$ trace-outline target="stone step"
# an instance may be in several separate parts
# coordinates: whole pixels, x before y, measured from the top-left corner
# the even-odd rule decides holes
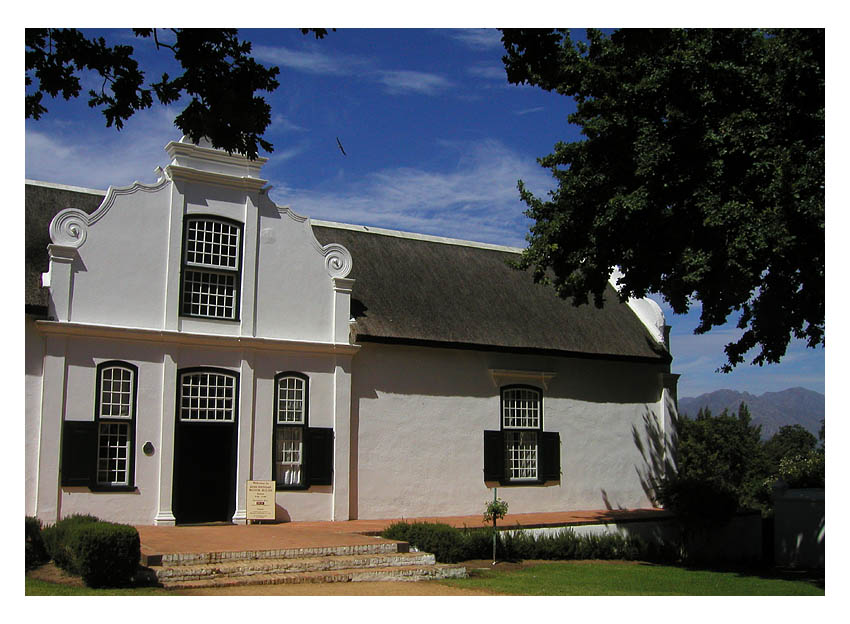
[[[197,581],[207,579],[217,579],[231,577],[241,578],[274,574],[295,574],[309,572],[321,572],[357,569],[420,566],[435,565],[434,555],[427,553],[394,552],[394,553],[364,554],[266,559],[234,560],[189,565],[165,566],[151,568],[159,582]]]
[[[171,589],[183,589],[213,587],[226,587],[244,585],[355,582],[439,580],[449,578],[463,578],[468,575],[464,566],[449,564],[434,564],[429,565],[397,566],[374,568],[346,569],[292,573],[260,574],[245,576],[214,577],[196,580],[166,581],[162,582],[163,587]]]
[[[409,545],[405,542],[383,540],[372,544],[342,545],[319,547],[274,549],[235,551],[188,553],[153,553],[142,551],[141,562],[143,566],[153,567],[166,566],[183,566],[266,559],[283,559],[357,555],[404,553],[409,551]]]

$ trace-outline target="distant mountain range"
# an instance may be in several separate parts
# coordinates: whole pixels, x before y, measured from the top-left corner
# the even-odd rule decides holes
[[[719,415],[725,408],[731,413],[736,413],[741,402],[746,403],[750,411],[753,423],[762,425],[761,433],[763,439],[768,439],[784,425],[799,424],[817,437],[821,426],[821,422],[825,417],[825,396],[820,393],[799,387],[795,387],[777,392],[767,392],[757,396],[749,393],[730,390],[719,390],[694,397],[680,398],[678,402],[679,412],[691,418],[695,418],[700,408],[708,408],[713,415]]]

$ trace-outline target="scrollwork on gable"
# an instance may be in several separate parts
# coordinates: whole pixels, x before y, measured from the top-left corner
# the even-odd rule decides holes
[[[311,244],[325,259],[325,266],[329,276],[333,278],[343,278],[348,276],[353,266],[353,261],[350,251],[340,244],[332,243],[323,246],[315,237],[309,217],[303,216],[295,212],[288,206],[275,205],[281,216],[286,216],[300,224],[303,224],[309,235]]]
[[[351,253],[343,246],[336,243],[331,243],[321,248],[325,258],[325,264],[329,275],[333,278],[344,278],[350,273],[353,263]]]
[[[93,213],[88,214],[81,210],[73,208],[63,209],[55,215],[49,226],[49,234],[53,244],[73,248],[79,248],[86,240],[88,228],[102,218],[110,209],[119,195],[128,195],[139,191],[146,192],[156,192],[171,181],[161,178],[155,185],[147,185],[137,182],[127,187],[110,187],[101,205]]]
[[[67,209],[58,213],[52,220],[49,226],[49,234],[53,244],[65,247],[78,248],[85,242],[89,223],[89,215],[82,211],[77,209]]]

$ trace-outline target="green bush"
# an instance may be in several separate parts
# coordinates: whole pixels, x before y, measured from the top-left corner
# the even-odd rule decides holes
[[[518,530],[502,531],[497,534],[497,557],[504,560],[527,560],[531,559],[550,560],[596,559],[637,560],[653,561],[668,558],[662,546],[652,546],[641,538],[616,534],[592,535],[579,535],[568,528],[549,534],[533,534]],[[492,555],[492,528],[482,529],[457,529],[443,524],[398,522],[388,527],[381,535],[386,538],[406,541],[420,550],[433,553],[438,561],[445,563],[474,559],[489,559]]]
[[[444,563],[453,563],[464,559],[465,553],[463,538],[459,530],[446,524],[417,522],[412,523],[398,522],[389,526],[381,535],[386,538],[405,541],[422,551],[434,554],[437,561]]]
[[[41,530],[41,522],[38,518],[32,517],[25,517],[25,569],[30,570],[39,566],[47,562],[50,558],[46,550]]]
[[[130,585],[137,570],[140,557],[140,539],[137,531],[133,526],[103,522],[77,524],[67,532],[67,546],[73,554],[76,569],[89,587],[101,587],[108,586],[117,587]]]
[[[791,488],[825,488],[825,457],[823,452],[812,451],[804,455],[800,454],[786,457],[780,460],[778,475]]]
[[[67,535],[70,530],[80,525],[99,522],[98,518],[92,515],[74,514],[63,519],[53,525],[48,526],[43,529],[42,534],[47,553],[57,566],[75,575],[81,573],[76,569],[73,556],[67,545]]]

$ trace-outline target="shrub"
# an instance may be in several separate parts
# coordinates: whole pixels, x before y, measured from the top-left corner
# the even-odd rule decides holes
[[[25,517],[25,569],[30,570],[37,567],[46,562],[50,559],[45,546],[41,530],[41,522],[38,518],[32,517]]]
[[[44,528],[42,532],[44,543],[48,554],[55,564],[62,569],[74,574],[80,574],[75,565],[73,556],[67,545],[67,535],[70,530],[77,526],[90,523],[99,522],[98,518],[90,515],[74,514],[63,519],[53,525]]]
[[[462,536],[459,530],[446,524],[417,522],[412,523],[398,522],[389,526],[381,535],[386,538],[406,541],[419,550],[434,554],[437,561],[443,563],[452,563],[462,560],[465,555],[465,550]]]
[[[138,567],[140,556],[140,542],[137,530],[133,526],[104,522],[78,524],[68,531],[67,538],[68,548],[73,554],[76,569],[88,586],[93,587],[116,586],[126,586],[131,583]]]
[[[784,457],[779,463],[779,477],[786,482],[787,486],[791,488],[825,488],[825,457],[823,452],[812,451],[805,455],[797,455]]]
[[[505,560],[522,560],[535,559],[548,560],[607,559],[652,561],[669,559],[669,554],[662,545],[651,545],[639,537],[614,534],[592,535],[577,535],[570,527],[550,534],[534,534],[518,530],[502,531],[497,534],[497,556]],[[492,528],[482,529],[458,529],[442,524],[400,522],[390,526],[381,535],[386,538],[406,541],[420,550],[434,553],[437,561],[446,563],[464,560],[490,558],[492,554]]]

